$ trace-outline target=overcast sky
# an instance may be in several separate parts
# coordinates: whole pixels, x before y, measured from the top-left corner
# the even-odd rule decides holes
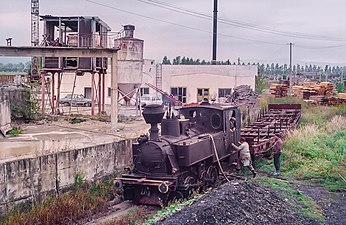
[[[219,16],[220,20],[218,26],[218,41],[217,60],[229,60],[234,63],[239,56],[242,62],[279,63],[289,63],[289,42],[294,43],[293,52],[293,64],[304,64],[316,63],[321,64],[346,65],[346,12],[346,1],[341,0],[219,0]],[[85,16],[98,16],[103,20],[115,31],[120,31],[125,24],[132,24],[136,26],[135,36],[145,41],[144,57],[161,61],[165,55],[171,59],[178,55],[202,59],[210,60],[212,52],[212,22],[213,0],[108,0],[40,0],[40,15]],[[5,38],[13,37],[13,45],[18,46],[30,45],[30,0],[1,0],[0,17],[0,45],[6,45]],[[181,12],[165,9],[168,5],[175,6]],[[196,13],[208,14],[210,18],[203,16],[203,18],[196,16]],[[147,3],[160,2],[159,7]]]

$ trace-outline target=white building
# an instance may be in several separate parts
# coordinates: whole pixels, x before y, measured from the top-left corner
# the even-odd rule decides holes
[[[143,82],[141,90],[142,96],[148,96],[155,97],[158,93],[153,89],[148,87],[147,82],[157,87],[167,93],[172,94],[183,103],[199,102],[206,98],[210,100],[219,100],[217,99],[231,94],[234,87],[241,85],[250,85],[253,90],[255,90],[255,78],[257,74],[257,65],[164,65],[158,64],[157,66],[153,60],[144,60],[143,73]]]

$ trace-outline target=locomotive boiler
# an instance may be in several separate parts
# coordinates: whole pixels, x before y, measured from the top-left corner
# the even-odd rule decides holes
[[[216,104],[210,104],[205,102],[199,105],[181,107],[177,116],[169,109],[166,113],[163,109],[163,106],[154,104],[146,106],[143,112],[143,116],[146,122],[151,125],[149,138],[147,135],[141,135],[132,146],[133,156],[133,168],[116,181],[116,186],[123,186],[124,200],[131,200],[138,204],[152,204],[154,205],[165,204],[171,199],[186,197],[194,190],[207,187],[212,185],[217,181],[219,173],[219,161],[233,161],[237,159],[237,152],[232,150],[231,143],[237,143],[240,138],[240,125],[241,117],[239,109],[234,106],[228,106]],[[159,124],[161,124],[161,135],[159,132]]]

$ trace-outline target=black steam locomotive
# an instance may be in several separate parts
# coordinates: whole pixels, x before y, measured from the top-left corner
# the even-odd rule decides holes
[[[132,200],[138,204],[166,204],[170,199],[186,197],[194,190],[200,188],[204,188],[212,185],[217,181],[219,172],[218,162],[228,160],[232,161],[237,159],[237,152],[232,150],[231,143],[237,143],[240,138],[240,128],[241,114],[237,107],[205,103],[199,105],[191,106],[185,106],[179,109],[179,117],[175,116],[170,109],[166,113],[161,105],[148,105],[143,111],[143,115],[146,122],[151,125],[150,132],[150,137],[143,135],[138,138],[136,143],[133,144],[133,169],[128,174],[124,174],[116,182],[116,186],[122,186],[125,200]],[[161,135],[159,135],[158,123],[161,123]]]

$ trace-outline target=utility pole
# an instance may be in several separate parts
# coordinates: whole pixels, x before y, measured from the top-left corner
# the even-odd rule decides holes
[[[212,62],[210,62],[214,65],[216,65],[216,61],[217,47],[217,22],[218,6],[218,0],[214,0],[214,4],[213,19],[213,47],[212,58]]]
[[[290,66],[289,81],[289,96],[293,95],[292,94],[292,48],[293,44],[291,43],[289,43],[290,47],[290,64],[289,68]]]

